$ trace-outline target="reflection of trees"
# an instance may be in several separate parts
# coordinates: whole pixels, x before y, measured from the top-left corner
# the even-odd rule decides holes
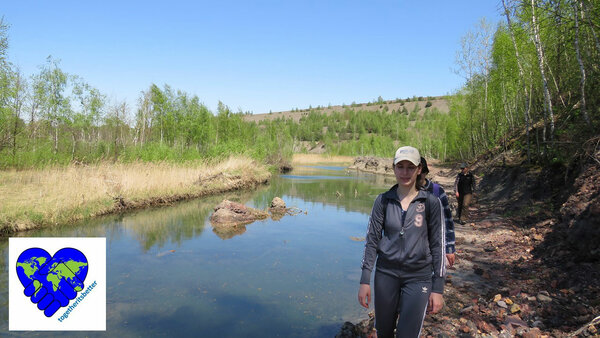
[[[285,179],[278,177],[274,177],[269,186],[260,187],[258,191],[240,191],[208,197],[175,205],[170,207],[138,212],[134,214],[126,214],[120,221],[123,227],[118,229],[127,231],[135,236],[146,251],[155,246],[162,247],[170,242],[178,244],[202,234],[206,226],[210,226],[209,217],[214,207],[224,199],[235,201],[261,209],[266,209],[274,197],[290,196],[302,198],[306,201],[341,207],[345,210],[369,213],[375,197],[395,183],[393,177],[379,175],[361,174],[341,179],[340,176],[347,176],[346,172],[342,171],[322,171],[306,173],[312,175],[322,175],[315,179]],[[241,226],[233,230],[224,232],[213,228],[213,232],[221,238],[226,239],[245,232],[245,226]],[[330,180],[324,174],[336,177]]]
[[[18,232],[11,235],[13,237],[106,237],[107,241],[119,239],[123,234],[120,224],[124,216],[123,214],[118,214],[112,215],[103,216],[88,220],[76,222],[72,224],[65,224],[39,229]]]
[[[370,213],[373,202],[378,194],[385,191],[395,183],[395,178],[391,176],[364,174],[351,175],[346,178],[340,178],[347,175],[344,171],[331,171],[331,180],[325,176],[321,176],[317,179],[289,179],[278,177],[274,177],[271,181],[271,185],[270,189],[256,195],[253,199],[254,205],[259,208],[263,208],[268,205],[275,196],[288,196],[299,197],[306,201],[320,203],[340,207],[347,211],[352,211],[364,213]],[[291,174],[296,175],[295,171]]]
[[[208,219],[214,207],[224,199],[227,199],[249,205],[259,209],[267,209],[273,198],[287,196],[300,198],[306,201],[339,207],[347,211],[370,213],[375,197],[395,183],[394,177],[380,175],[347,173],[343,171],[330,171],[306,172],[294,170],[293,175],[319,175],[319,178],[297,179],[287,179],[274,176],[270,185],[261,187],[256,191],[237,191],[181,203],[170,207],[165,207],[117,215],[111,215],[79,223],[18,233],[13,236],[74,237],[106,237],[109,242],[118,239],[124,235],[130,234],[139,241],[145,251],[155,246],[162,247],[170,242],[178,244],[202,234],[206,226],[211,226]],[[245,227],[240,227],[235,231],[226,234],[213,230],[220,238],[230,238],[245,231]],[[5,254],[0,257],[0,267],[6,268],[5,256],[7,248],[7,240],[0,243],[0,252]]]
[[[246,202],[250,197],[253,192],[239,192],[220,195],[212,196],[179,204],[169,207],[139,212],[135,214],[125,216],[122,221],[123,228],[135,236],[142,246],[145,251],[155,246],[161,247],[170,242],[180,244],[184,241],[200,235],[204,230],[206,225],[210,226],[208,219],[214,207],[224,199],[235,201],[242,203]]]

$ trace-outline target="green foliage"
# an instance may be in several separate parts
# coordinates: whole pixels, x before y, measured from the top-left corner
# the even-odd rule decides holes
[[[413,108],[412,112],[415,113],[419,112],[421,108],[420,107],[419,103],[417,102],[416,102]]]
[[[291,110],[302,113],[299,123],[285,119],[264,120],[257,123],[245,121],[243,111],[234,112],[220,101],[216,112],[211,112],[197,96],[173,89],[169,86],[152,84],[141,93],[134,111],[124,103],[107,104],[106,96],[80,78],[62,71],[59,60],[50,57],[28,81],[7,61],[8,41],[8,26],[0,20],[0,167],[27,167],[66,164],[75,161],[87,163],[104,160],[131,161],[180,161],[243,154],[271,163],[279,163],[306,144],[323,143],[330,154],[390,156],[398,145],[410,144],[420,149],[424,155],[443,159],[463,159],[504,143],[508,134],[524,134],[527,110],[531,125],[542,126],[530,131],[550,135],[538,58],[531,34],[531,3],[517,2],[518,6],[511,8],[512,25],[499,25],[493,35],[482,22],[480,33],[471,35],[471,44],[479,53],[467,54],[465,50],[461,66],[469,66],[464,87],[447,98],[450,113],[441,113],[432,106],[433,97],[416,96],[393,100],[403,108],[389,114],[387,103],[381,96],[368,103],[370,111],[362,110],[363,104],[342,105],[344,112],[321,113],[322,107]],[[546,52],[544,67],[550,75],[549,90],[556,114],[555,140],[535,143],[534,160],[568,164],[569,160],[561,144],[572,144],[573,135],[599,127],[600,92],[600,51],[596,45],[596,23],[600,21],[600,2],[583,1],[584,7],[576,12],[568,2],[546,2],[536,8],[537,22],[552,23],[540,25],[540,40]],[[578,62],[575,40],[578,36],[582,64]],[[522,150],[527,148],[527,139],[514,141]],[[582,88],[581,66],[585,69],[587,80]],[[579,15],[579,31],[574,28],[575,15]],[[404,102],[415,102],[410,113]],[[423,114],[419,102],[427,100]]]
[[[454,124],[466,135],[456,144],[451,145],[453,153],[462,157],[471,156],[504,143],[507,134],[524,136],[516,142],[524,153],[530,154],[530,161],[545,163],[567,163],[574,153],[564,145],[581,144],[598,128],[600,113],[600,98],[596,94],[600,88],[600,69],[596,66],[600,61],[600,55],[593,23],[600,21],[600,3],[588,1],[574,2],[507,2],[511,25],[499,25],[492,35],[490,26],[482,22],[477,31],[463,38],[462,58],[459,63],[467,78],[466,84],[451,100],[451,114],[454,118]],[[541,57],[534,43],[533,14],[532,6],[535,6],[535,20],[539,29],[539,45],[544,51],[542,68],[540,67]],[[552,116],[544,92],[544,84],[540,68],[544,69],[553,113]],[[578,108],[583,106],[584,101],[586,105],[584,112],[579,113]],[[527,138],[528,126],[529,133],[538,135]],[[582,68],[587,78],[584,84]],[[575,26],[575,22],[579,23],[579,32]],[[556,141],[564,138],[567,142]]]

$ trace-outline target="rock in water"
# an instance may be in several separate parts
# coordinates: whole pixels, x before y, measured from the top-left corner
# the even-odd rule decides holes
[[[236,225],[247,224],[260,219],[264,219],[268,217],[268,213],[264,211],[248,207],[240,203],[234,202],[228,200],[224,200],[214,208],[215,212],[211,215],[210,220],[213,226]]]
[[[276,221],[280,220],[283,216],[285,216],[288,210],[284,201],[279,197],[274,197],[270,205],[269,210],[271,214],[272,219]]]
[[[214,208],[215,212],[211,215],[210,220],[213,227],[213,231],[222,239],[227,239],[242,233],[246,230],[244,225],[251,223],[257,220],[268,218],[268,213],[264,211],[248,207],[240,203],[234,202],[228,200],[224,200]]]
[[[270,205],[270,208],[281,208],[285,209],[286,207],[286,205],[284,201],[279,197],[274,197]]]

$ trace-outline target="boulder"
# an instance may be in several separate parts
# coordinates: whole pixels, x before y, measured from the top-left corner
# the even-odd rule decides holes
[[[234,202],[228,200],[224,200],[214,208],[215,212],[211,215],[210,220],[213,227],[220,226],[231,226],[242,225],[250,223],[260,219],[264,219],[268,217],[268,213],[264,211],[248,207],[240,203]]]
[[[338,338],[343,338],[372,337],[376,337],[376,334],[374,330],[374,326],[375,316],[373,310],[368,314],[369,318],[363,320],[356,324],[349,322],[345,322],[339,332],[335,337]]]
[[[293,214],[293,210],[287,208],[285,202],[279,197],[274,197],[270,205],[269,210],[271,214],[271,218],[276,221],[280,220],[284,216],[289,214]]]
[[[280,197],[274,197],[270,205],[270,208],[283,209],[287,208],[285,203]]]

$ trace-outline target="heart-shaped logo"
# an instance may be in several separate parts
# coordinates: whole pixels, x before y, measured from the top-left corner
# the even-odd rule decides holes
[[[88,270],[88,263],[84,254],[75,248],[64,248],[58,251],[52,256],[42,248],[31,248],[22,252],[19,256],[16,264],[17,274],[21,284],[25,287],[24,294],[31,299],[32,303],[36,303],[38,308],[44,312],[45,316],[50,317],[61,307],[67,306],[70,300],[74,299],[79,291],[83,290],[85,280]]]

